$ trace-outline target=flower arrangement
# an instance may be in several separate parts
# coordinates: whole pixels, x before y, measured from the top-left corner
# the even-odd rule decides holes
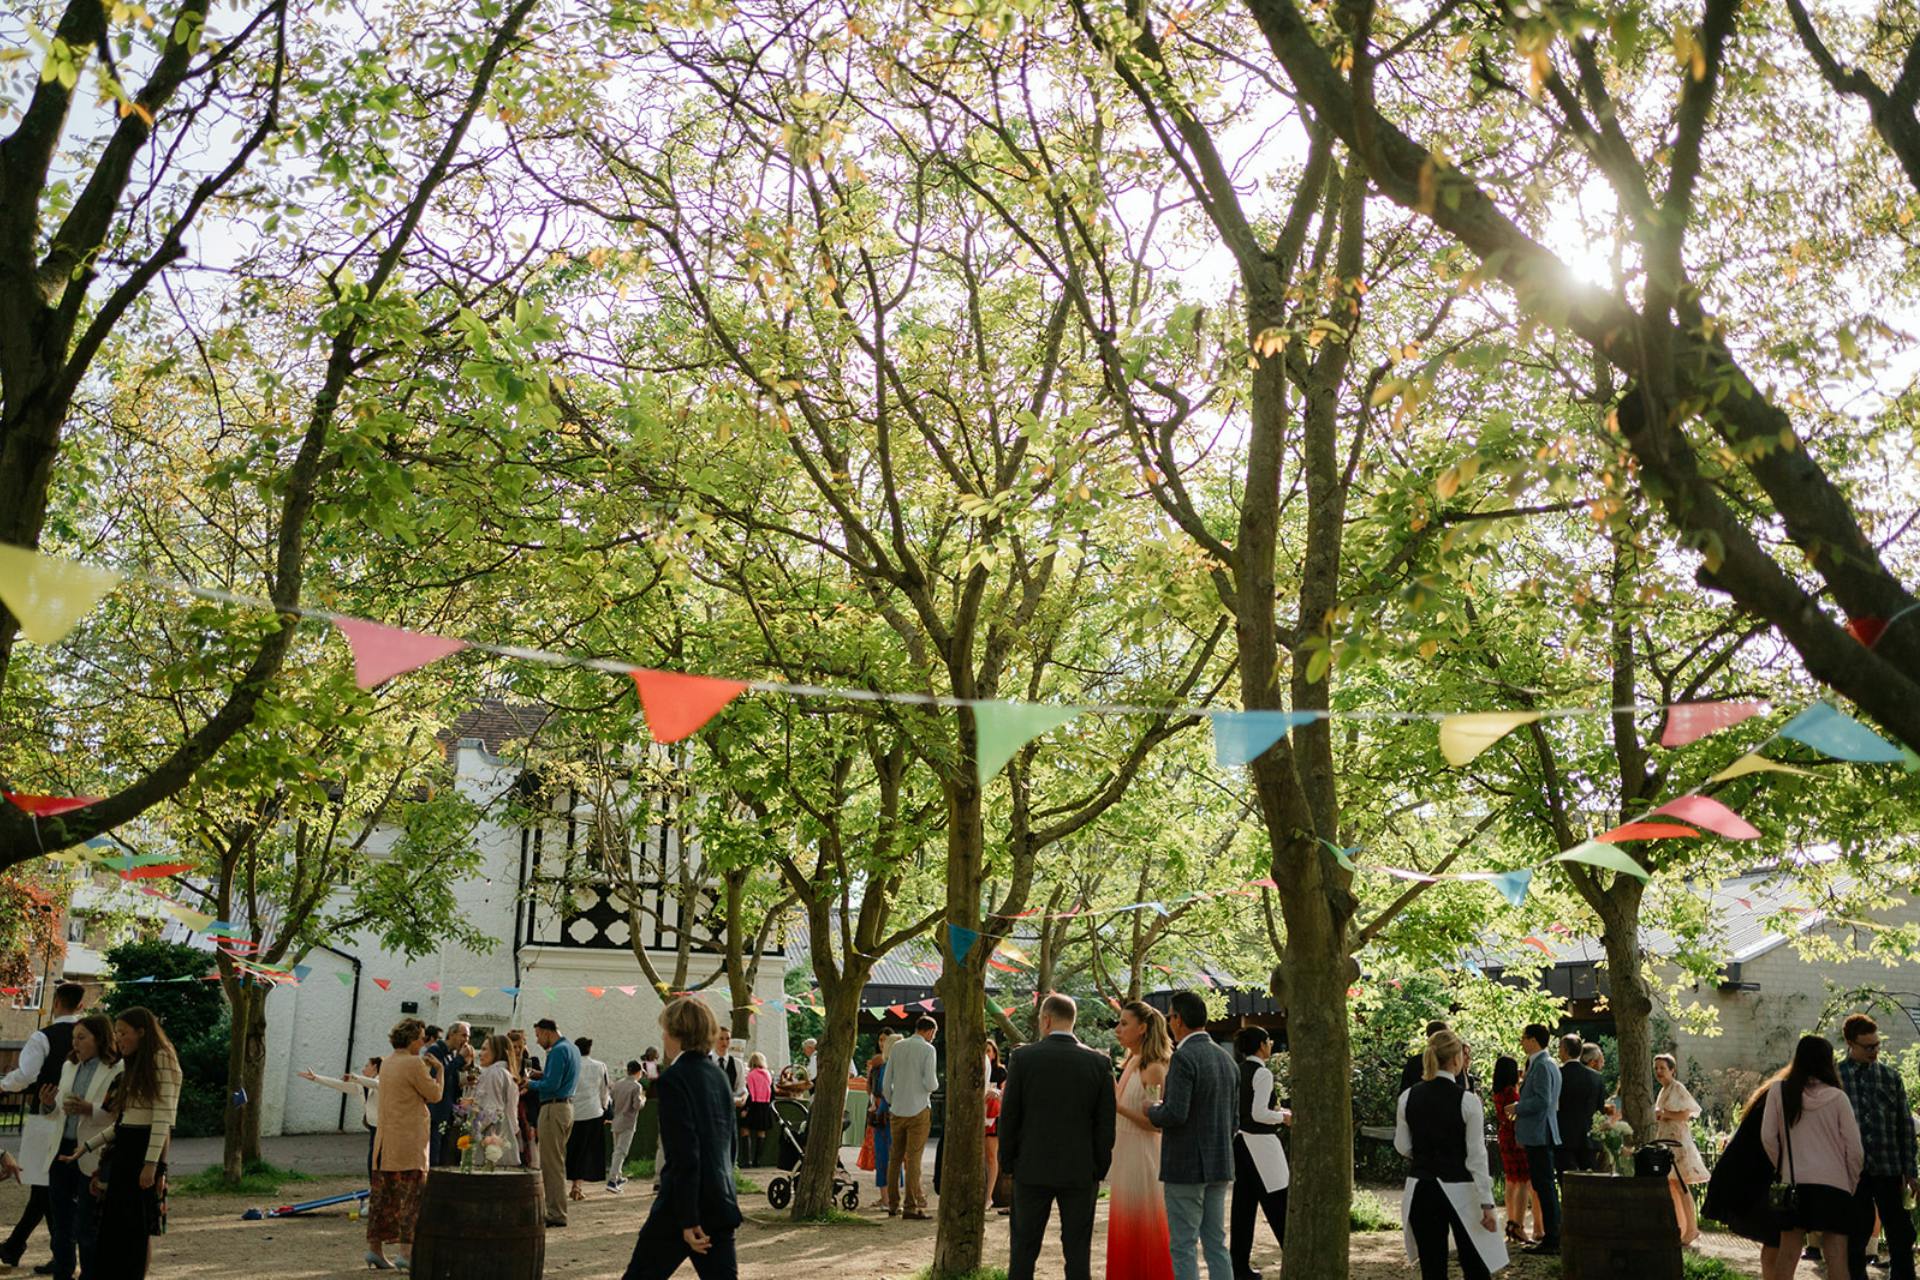
[[[1610,1167],[1617,1172],[1622,1168],[1623,1152],[1633,1136],[1632,1126],[1622,1118],[1603,1115],[1598,1117],[1592,1136],[1607,1151]]]

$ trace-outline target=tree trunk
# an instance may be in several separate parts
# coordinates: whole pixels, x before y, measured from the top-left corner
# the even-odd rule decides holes
[[[1650,1021],[1653,1006],[1639,936],[1640,908],[1644,887],[1639,880],[1622,876],[1608,892],[1608,909],[1601,914],[1603,946],[1606,954],[1610,991],[1608,999],[1615,1020],[1618,1054],[1619,1094],[1626,1121],[1632,1126],[1636,1144],[1650,1139],[1653,1127],[1652,1046]]]
[[[935,1251],[930,1273],[933,1280],[971,1275],[982,1263],[986,1204],[984,1156],[985,1092],[984,1068],[985,1042],[984,940],[978,941],[962,963],[953,956],[950,936],[939,939],[945,962],[937,987],[944,1007],[947,1062],[941,1157],[942,1190],[938,1200]],[[947,781],[948,853],[946,896],[949,923],[962,928],[978,929],[984,860],[984,827],[982,797],[971,770],[972,742],[965,742],[963,773]],[[971,734],[970,723],[963,728],[963,739]]]
[[[241,976],[227,987],[231,1024],[226,1082],[227,1104],[225,1114],[222,1173],[227,1182],[238,1182],[249,1163],[260,1161],[259,1093],[264,1073],[265,998],[269,989]],[[246,1101],[244,1106],[233,1106],[235,1094],[244,1092]]]
[[[852,965],[839,979],[818,978],[825,1013],[818,1051],[818,1074],[811,1097],[811,1114],[805,1152],[796,1177],[792,1216],[795,1221],[823,1220],[834,1206],[833,1175],[839,1164],[842,1127],[848,1087],[848,1068],[857,1044],[859,999],[870,970]]]

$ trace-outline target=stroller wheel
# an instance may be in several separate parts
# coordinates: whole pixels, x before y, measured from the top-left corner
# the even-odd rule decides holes
[[[851,1212],[857,1210],[859,1206],[859,1188],[857,1184],[851,1184],[846,1189],[841,1198],[841,1206],[847,1211]]]
[[[769,1204],[775,1210],[783,1210],[790,1204],[792,1197],[792,1185],[790,1179],[784,1176],[776,1176],[769,1181],[766,1194]]]

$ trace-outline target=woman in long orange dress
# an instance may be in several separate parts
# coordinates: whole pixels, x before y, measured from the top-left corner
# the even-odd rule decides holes
[[[1117,1127],[1109,1178],[1109,1232],[1106,1254],[1106,1280],[1172,1280],[1173,1273],[1164,1197],[1160,1183],[1160,1133],[1146,1119],[1145,1111],[1157,1097],[1165,1079],[1173,1048],[1163,1014],[1143,1002],[1135,1001],[1123,1005],[1116,1036],[1129,1054],[1116,1089]]]

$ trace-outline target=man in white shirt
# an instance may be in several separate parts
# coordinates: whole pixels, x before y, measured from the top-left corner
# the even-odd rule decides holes
[[[10,1236],[0,1246],[0,1265],[19,1266],[29,1237],[47,1214],[49,1174],[64,1125],[64,1117],[53,1109],[61,1071],[71,1049],[73,1030],[86,994],[79,983],[61,983],[52,994],[50,1023],[32,1034],[23,1046],[17,1066],[0,1080],[0,1094],[31,1090],[22,1130],[19,1161],[20,1177],[30,1190],[27,1203]]]
[[[726,1077],[737,1115],[743,1113],[747,1098],[746,1076],[748,1071],[745,1062],[731,1053],[732,1037],[730,1029],[723,1024],[718,1030],[710,1056]],[[735,1124],[734,1156],[736,1165],[741,1163],[739,1124]]]
[[[904,1181],[906,1220],[927,1220],[922,1177],[924,1150],[930,1131],[932,1094],[938,1089],[937,1054],[932,1043],[939,1024],[930,1016],[922,1015],[916,1023],[915,1034],[905,1037],[890,1050],[883,1088],[889,1105],[890,1148],[887,1179],[887,1216],[902,1214],[901,1191]]]

